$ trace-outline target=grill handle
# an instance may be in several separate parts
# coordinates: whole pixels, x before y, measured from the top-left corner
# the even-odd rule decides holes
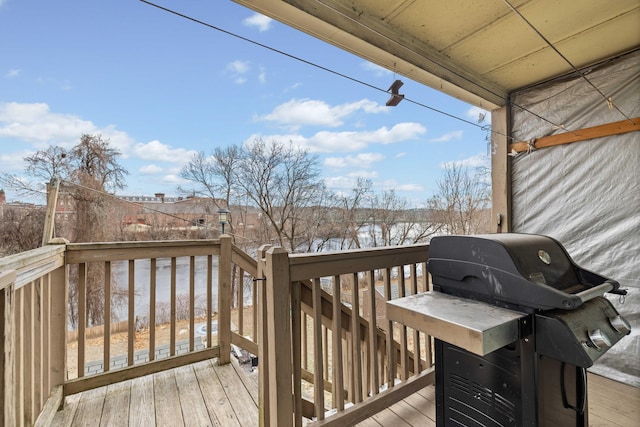
[[[613,291],[619,287],[618,283],[611,280],[607,280],[601,284],[575,294],[581,301],[583,303],[602,295],[607,292]]]

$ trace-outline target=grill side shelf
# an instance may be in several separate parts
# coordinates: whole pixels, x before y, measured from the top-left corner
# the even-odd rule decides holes
[[[519,323],[527,314],[499,307],[483,302],[452,296],[435,291],[431,291],[388,301],[385,306],[388,319],[418,330],[446,342],[450,343],[480,356],[484,356],[519,339]]]

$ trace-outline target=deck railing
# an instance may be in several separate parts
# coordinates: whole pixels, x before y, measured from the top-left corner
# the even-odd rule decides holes
[[[217,357],[221,363],[229,363],[232,343],[257,355],[255,276],[257,265],[255,260],[234,245],[229,236],[222,236],[219,240],[132,242],[54,245],[0,259],[0,331],[3,337],[0,401],[3,425],[14,426],[47,425],[64,396],[97,387],[198,361]],[[168,326],[158,320],[159,292],[168,294]],[[72,333],[75,342],[68,342],[68,307],[77,316],[77,330]],[[196,307],[196,281],[204,281],[205,293],[203,307]],[[124,322],[126,348],[118,349],[115,333]],[[204,337],[196,336],[196,322],[204,323]],[[102,316],[88,316],[91,305],[98,306]],[[141,294],[148,305],[148,315],[140,310]],[[167,342],[161,342],[159,331],[168,327]],[[186,298],[180,299],[180,287],[186,290]],[[217,321],[217,332],[212,330],[214,317]],[[116,300],[122,302],[118,308],[113,305]],[[93,293],[89,304],[88,293]]]
[[[66,270],[64,260],[64,244],[40,248],[22,254],[0,258],[0,327],[2,364],[0,371],[0,406],[1,410],[0,423],[5,426],[33,425],[52,393],[61,397],[65,377],[66,325]]]
[[[48,425],[66,395],[214,357],[221,363],[229,362],[232,344],[259,356],[261,425],[302,425],[303,418],[317,425],[351,425],[433,382],[431,337],[384,320],[385,300],[428,290],[428,246],[421,245],[319,254],[290,254],[278,247],[261,247],[257,261],[235,246],[228,235],[217,240],[132,242],[51,245],[21,254],[0,258],[0,324],[2,364],[0,371],[0,420],[7,426]],[[196,296],[204,281],[205,296],[201,308]],[[167,313],[161,314],[161,294],[168,303]],[[204,335],[196,335],[197,325],[204,323]],[[181,298],[179,288],[186,290],[187,298]],[[211,326],[213,319],[217,320],[217,334]]]
[[[278,247],[264,247],[260,250],[258,276],[262,279],[259,289],[259,326],[261,425],[281,426],[302,425],[304,417],[315,425],[353,425],[433,382],[431,338],[417,331],[386,321],[384,313],[385,301],[395,298],[428,290],[428,276],[426,268],[428,244],[400,247],[316,254],[290,254]],[[282,398],[292,394],[293,399]]]

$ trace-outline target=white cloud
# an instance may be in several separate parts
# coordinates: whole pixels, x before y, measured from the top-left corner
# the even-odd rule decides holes
[[[397,153],[394,157],[394,158],[398,159],[396,158],[401,158],[406,156],[407,154],[407,152],[399,152],[401,153]]]
[[[361,62],[361,66],[364,70],[373,72],[375,76],[379,77],[388,76],[392,74],[392,71],[373,63],[367,61],[362,63]]]
[[[302,99],[293,99],[278,106],[270,113],[257,119],[262,120],[271,121],[295,130],[304,125],[336,127],[343,125],[346,118],[351,115],[359,111],[363,111],[367,113],[378,113],[388,111],[388,108],[368,99],[364,99],[355,102],[332,106],[320,100]]]
[[[13,78],[18,76],[21,72],[21,70],[19,69],[11,69],[3,76],[6,78]],[[1,0],[0,0],[0,7],[2,2]]]
[[[153,164],[149,164],[149,165],[144,166],[139,169],[139,172],[144,175],[155,175],[163,172],[163,168],[159,166]]]
[[[379,153],[360,153],[354,156],[336,157],[330,157],[324,160],[324,165],[336,169],[340,168],[351,167],[370,168],[375,163],[384,160],[385,156]]]
[[[245,83],[247,80],[246,75],[250,69],[250,62],[237,60],[232,62],[227,65],[227,69],[231,74],[233,78],[235,83],[240,85]]]
[[[33,155],[35,151],[27,150],[21,150],[15,152],[0,154],[0,170],[8,172],[19,171],[21,172],[25,170],[24,158]]]
[[[21,103],[11,102],[9,103],[0,103],[0,137],[14,139],[31,145],[36,149],[45,149],[51,145],[58,145],[66,148],[70,148],[76,145],[83,134],[100,134],[105,139],[109,139],[112,146],[126,155],[132,140],[126,133],[118,130],[112,125],[101,128],[91,122],[74,115],[51,112],[49,106],[44,103]]]
[[[474,168],[483,166],[488,167],[490,160],[486,154],[480,153],[466,159],[444,162],[440,164],[440,167],[444,169],[447,165],[454,164],[461,167],[466,168]]]
[[[423,186],[422,186],[418,184],[402,184],[398,185],[394,185],[394,189],[398,191],[417,192],[421,192],[424,190]]]
[[[461,130],[457,130],[459,131],[454,131],[446,133],[441,136],[437,138],[430,139],[429,142],[445,142],[453,140],[459,140],[461,139],[463,135],[463,131]]]
[[[168,185],[175,186],[188,182],[179,176],[174,174],[167,174],[162,178],[160,183]]]
[[[261,32],[269,30],[273,19],[263,15],[256,13],[251,16],[247,18],[242,21],[243,25],[251,27],[256,27]]]
[[[309,138],[299,134],[263,135],[255,134],[248,138],[247,143],[259,138],[267,140],[273,140],[281,142],[291,142],[296,145],[309,150],[311,152],[321,153],[342,152],[359,151],[365,149],[372,144],[391,144],[409,140],[414,140],[426,132],[426,128],[419,123],[407,122],[394,125],[392,128],[382,127],[376,130],[359,132],[353,131],[336,132],[324,131],[319,132]]]
[[[259,82],[261,83],[265,83],[266,81],[266,71],[264,67],[260,67],[260,71],[258,77]]]
[[[148,161],[160,161],[172,163],[186,163],[191,160],[191,159],[196,152],[195,150],[189,150],[182,148],[174,149],[167,145],[155,140],[146,143],[138,143],[133,147],[132,152],[140,159]]]

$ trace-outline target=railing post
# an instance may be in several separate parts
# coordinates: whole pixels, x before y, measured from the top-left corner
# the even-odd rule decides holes
[[[265,259],[267,250],[272,246],[263,244],[258,250],[257,256],[258,260],[256,282],[254,290],[257,294],[256,304],[258,310],[254,313],[257,318],[255,334],[257,338],[258,348],[258,361],[259,367],[258,371],[259,379],[259,426],[264,427],[269,425],[269,403],[268,344],[267,323],[266,312],[267,314],[265,299],[266,301],[266,263]]]
[[[68,292],[69,288],[68,283],[68,268],[66,265],[57,269],[50,273],[51,317],[50,334],[50,381],[51,389],[64,385],[67,368],[66,364],[67,336],[67,312]]]
[[[219,364],[225,364],[230,363],[231,345],[231,314],[232,292],[231,279],[232,281],[232,236],[224,234],[220,236],[220,253],[218,267],[218,342],[220,349]]]
[[[4,426],[15,425],[17,421],[15,411],[15,358],[14,339],[15,335],[14,326],[15,309],[14,300],[15,296],[14,291],[14,284],[16,277],[16,272],[12,270],[8,271],[0,272],[0,337],[2,341],[0,345],[1,352],[0,353],[0,420]]]
[[[274,247],[267,250],[266,265],[266,306],[268,350],[268,366],[262,365],[262,369],[267,369],[269,378],[269,426],[291,427],[293,423],[292,373],[292,362],[291,347],[292,343],[291,328],[291,287],[289,271],[289,261],[287,251],[280,247]]]

